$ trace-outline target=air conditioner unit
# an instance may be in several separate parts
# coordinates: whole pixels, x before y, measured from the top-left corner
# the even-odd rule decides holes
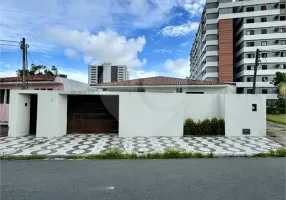
[[[279,44],[279,40],[275,40],[275,44]]]
[[[277,16],[274,17],[275,20],[278,20],[279,18],[278,14]]]
[[[275,28],[275,32],[278,32],[279,30],[279,28]]]

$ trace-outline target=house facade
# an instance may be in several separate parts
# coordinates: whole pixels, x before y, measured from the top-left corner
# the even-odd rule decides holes
[[[236,88],[235,84],[231,83],[220,83],[209,81],[205,81],[185,79],[169,77],[157,76],[159,77],[154,77],[138,79],[125,81],[115,82],[96,84],[89,85],[94,88],[104,90],[102,91],[119,92],[140,92],[161,93],[175,93],[198,94],[236,94]]]
[[[49,90],[53,91],[57,90],[74,91],[84,91],[93,90],[87,84],[73,80],[67,78],[66,76],[63,77],[55,76],[39,75],[35,75],[33,76],[29,76],[27,82],[27,89],[32,90]],[[0,123],[8,123],[9,115],[10,94],[11,90],[18,90],[22,88],[22,78],[20,77],[8,77],[6,78],[0,78]]]
[[[82,93],[83,92],[57,91],[25,90],[11,90],[11,106],[9,112],[9,137],[14,137],[32,134],[38,137],[59,137],[69,134],[111,134],[116,134],[120,137],[176,136],[179,137],[183,136],[183,128],[185,120],[190,118],[196,121],[214,117],[225,120],[225,136],[242,136],[245,134],[252,136],[266,136],[266,100],[264,96],[260,95],[215,94],[195,94],[173,93],[126,92],[104,92],[94,91]],[[246,134],[244,129],[248,129]]]

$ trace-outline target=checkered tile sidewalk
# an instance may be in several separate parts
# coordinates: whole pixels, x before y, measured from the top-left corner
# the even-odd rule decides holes
[[[78,155],[99,154],[111,148],[119,148],[128,153],[143,153],[162,152],[167,149],[173,148],[188,152],[196,152],[207,153],[212,152],[216,155],[238,155],[236,156],[250,155],[262,152],[267,152],[271,149],[276,150],[282,146],[264,137],[182,137],[143,137],[121,138],[113,134],[73,134],[50,139],[46,138],[37,138],[33,136],[17,137],[18,138],[4,137],[0,138],[0,153],[3,155],[35,155],[39,154],[50,155]]]

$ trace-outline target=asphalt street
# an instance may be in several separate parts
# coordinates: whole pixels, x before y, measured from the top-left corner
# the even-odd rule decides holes
[[[174,160],[58,160],[26,161],[1,161],[1,200],[58,200],[134,200],[175,200],[204,199],[208,200],[217,199],[224,199],[229,200],[236,199],[249,200],[247,199],[260,200],[285,200],[285,158],[224,158],[222,159],[196,159]]]

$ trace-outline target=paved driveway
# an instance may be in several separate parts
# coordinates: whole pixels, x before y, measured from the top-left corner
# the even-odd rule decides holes
[[[283,146],[286,147],[286,126],[270,122],[267,122],[267,137],[275,142],[279,143]]]
[[[21,155],[35,155],[39,154],[52,155],[77,155],[98,154],[102,153],[111,148],[118,148],[127,153],[147,153],[162,152],[167,149],[173,148],[188,152],[196,152],[207,153],[212,152],[216,155],[220,156],[229,155],[238,155],[236,156],[250,155],[262,152],[267,152],[271,149],[275,150],[282,146],[264,137],[251,137],[247,136],[243,137],[145,137],[121,138],[113,134],[74,134],[50,139],[46,138],[38,138],[31,136],[13,138],[9,137],[4,137],[0,138],[0,150],[2,154]]]

